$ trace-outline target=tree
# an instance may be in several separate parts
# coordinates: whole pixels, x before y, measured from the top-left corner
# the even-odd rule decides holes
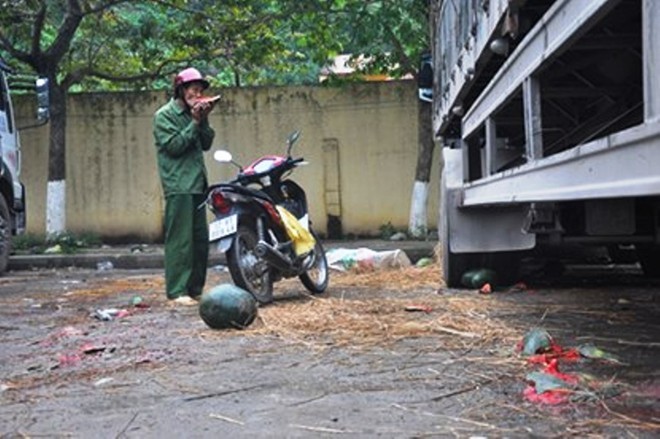
[[[367,69],[397,76],[416,74],[419,55],[427,46],[427,0],[308,0],[304,1],[284,0],[102,0],[0,0],[0,51],[40,76],[48,78],[51,85],[51,113],[47,199],[47,234],[65,231],[66,98],[69,91],[108,89],[161,89],[170,87],[169,77],[179,68],[193,64],[214,75],[215,85],[233,85],[316,81],[316,72],[332,55],[349,52],[369,57]],[[432,142],[422,141],[416,179],[427,183],[432,159]]]
[[[46,228],[48,235],[65,231],[66,178],[65,171],[66,149],[66,97],[69,90],[90,77],[102,80],[119,80],[130,81],[143,80],[156,77],[167,65],[177,61],[177,54],[173,53],[171,58],[154,65],[155,59],[149,51],[139,52],[132,50],[130,37],[133,32],[126,34],[127,23],[122,14],[129,16],[139,11],[140,6],[121,0],[89,1],[69,0],[64,3],[46,0],[34,1],[18,0],[4,3],[0,19],[0,49],[30,68],[34,73],[49,80],[51,114],[47,197]],[[146,38],[145,44],[153,43],[153,39]]]
[[[246,76],[251,81],[269,80],[282,81],[282,73],[298,68],[296,77],[299,81],[306,69],[311,72],[327,63],[329,55],[339,53],[352,53],[361,73],[386,74],[393,77],[419,76],[421,55],[429,53],[434,27],[430,19],[435,17],[442,0],[309,0],[305,2],[275,2],[271,5],[292,3],[297,4],[295,14],[290,10],[285,11],[292,19],[278,22],[282,27],[272,34],[280,45],[280,52],[269,49],[270,53],[281,54],[288,53],[287,62],[276,64],[284,68],[284,72],[271,68],[265,70],[276,74],[264,75],[261,66]],[[425,237],[428,231],[427,218],[428,194],[435,146],[432,129],[432,108],[429,102],[420,101],[418,119],[418,157],[412,195],[408,231],[414,237]],[[318,75],[311,75],[312,81]]]
[[[431,9],[437,7],[441,0],[406,0],[392,1],[378,0],[364,1],[354,0],[346,3],[346,11],[350,24],[349,40],[347,46],[354,53],[369,61],[364,68],[364,72],[383,73],[396,77],[411,76],[415,78],[419,75],[421,56],[429,51],[433,26],[429,24],[429,18],[434,16]],[[418,158],[412,196],[408,230],[411,235],[417,237],[425,237],[428,231],[427,218],[428,188],[432,169],[434,146],[431,118],[432,111],[430,102],[420,101],[418,119]]]
[[[50,82],[51,114],[47,197],[46,228],[48,235],[63,232],[66,226],[66,94],[73,89],[85,90],[114,88],[121,84],[137,88],[169,87],[169,82],[161,80],[183,66],[196,62],[219,72],[232,70],[235,83],[239,86],[241,76],[252,72],[244,66],[282,66],[290,55],[286,42],[296,37],[295,28],[303,29],[298,38],[309,46],[318,43],[319,50],[314,52],[317,59],[331,45],[331,33],[327,30],[311,33],[312,37],[304,37],[306,28],[324,29],[318,11],[330,11],[335,5],[335,0],[319,0],[307,2],[280,2],[273,0],[189,0],[134,1],[122,0],[13,0],[3,2],[0,14],[0,54],[4,52]]]

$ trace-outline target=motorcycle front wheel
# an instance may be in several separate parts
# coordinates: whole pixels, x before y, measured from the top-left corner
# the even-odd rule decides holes
[[[228,267],[232,278],[236,285],[250,292],[260,304],[265,304],[273,301],[273,283],[268,264],[262,259],[256,256],[254,249],[258,242],[258,237],[256,231],[245,225],[240,225],[229,250],[226,254]]]
[[[305,272],[299,276],[299,278],[307,290],[314,294],[319,294],[325,291],[329,282],[329,273],[327,261],[325,253],[320,241],[314,231],[310,230],[316,242],[311,257],[313,257],[314,261],[311,267]]]

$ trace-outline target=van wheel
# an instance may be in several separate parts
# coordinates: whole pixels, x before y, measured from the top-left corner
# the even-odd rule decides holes
[[[0,196],[0,274],[4,273],[7,269],[12,245],[11,238],[12,240],[12,218],[5,199],[1,194]]]

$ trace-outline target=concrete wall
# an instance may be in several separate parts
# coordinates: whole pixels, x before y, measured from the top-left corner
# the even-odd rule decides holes
[[[261,154],[284,153],[284,141],[289,132],[298,129],[303,132],[294,152],[304,156],[309,165],[295,171],[294,177],[308,192],[312,218],[321,233],[325,233],[327,214],[340,215],[344,233],[376,235],[381,225],[391,222],[396,227],[407,228],[417,155],[417,104],[415,83],[406,81],[347,85],[341,88],[301,87],[222,89],[223,99],[209,120],[216,131],[214,146],[228,148],[239,163],[246,165]],[[161,240],[162,211],[164,203],[158,178],[152,132],[152,115],[166,100],[164,93],[103,93],[75,95],[69,97],[67,136],[67,229],[73,232],[93,232],[105,237],[132,237],[146,241]],[[48,128],[39,128],[22,131],[23,158],[22,179],[27,188],[28,232],[39,233],[45,232],[45,191],[47,178]],[[215,163],[207,153],[210,182],[227,179],[237,171],[231,165]],[[437,189],[438,169],[435,165],[429,209],[429,227],[434,228],[437,221]],[[25,124],[33,115],[32,101],[16,98],[19,124]]]

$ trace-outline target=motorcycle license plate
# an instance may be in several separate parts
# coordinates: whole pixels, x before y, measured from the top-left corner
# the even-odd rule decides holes
[[[237,229],[237,215],[234,214],[230,216],[212,221],[209,225],[209,241],[214,241],[222,238],[229,235],[236,233]]]

